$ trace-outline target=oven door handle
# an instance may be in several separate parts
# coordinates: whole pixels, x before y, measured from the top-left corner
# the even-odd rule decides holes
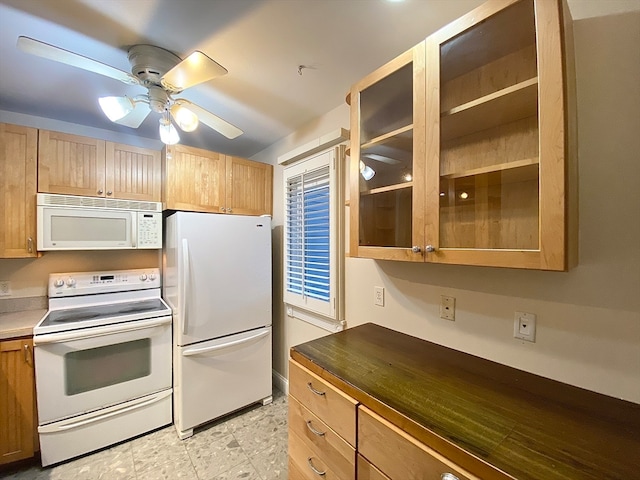
[[[122,323],[88,329],[82,329],[65,332],[37,335],[33,336],[33,341],[34,345],[38,345],[67,342],[65,341],[82,340],[102,336],[139,330],[170,324],[172,320],[170,315],[146,320]]]
[[[185,238],[182,239],[182,252],[183,274],[184,278],[182,280],[181,285],[182,289],[181,294],[181,305],[180,303],[181,310],[180,314],[182,325],[182,334],[186,336],[187,317],[186,319],[187,309],[187,292],[191,292],[188,286],[190,275],[190,261],[188,240]]]
[[[182,356],[188,356],[205,354],[228,348],[234,346],[252,341],[266,336],[271,332],[267,329],[254,335],[241,339],[221,344],[205,347],[195,347],[184,350]]]
[[[83,416],[83,420],[77,420],[71,419],[61,422],[55,422],[51,424],[39,426],[37,431],[42,434],[59,432],[78,428],[93,423],[101,421],[114,416],[120,415],[133,410],[139,409],[157,402],[172,394],[172,390],[169,389],[158,393],[151,398],[145,398],[139,399],[135,402],[128,402],[129,404],[124,407],[118,406],[112,407],[94,412],[91,414]]]

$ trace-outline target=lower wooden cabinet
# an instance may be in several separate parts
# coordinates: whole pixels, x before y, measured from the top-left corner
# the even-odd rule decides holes
[[[319,478],[342,480],[356,480],[356,451],[355,447],[356,415],[356,401],[297,363],[291,361],[289,371],[289,470],[289,479],[315,480]]]
[[[33,356],[33,343],[31,338],[13,339],[0,342],[0,465],[32,457],[36,448],[37,443],[35,405],[35,382]]]
[[[367,459],[376,469],[370,468],[362,475],[358,474],[358,480],[388,478],[392,480],[421,479],[426,478],[453,480],[481,480],[476,476],[471,474],[440,454],[411,436],[364,406],[358,406],[358,453]],[[381,471],[384,475],[380,476]]]
[[[463,480],[481,480],[478,476],[472,474],[363,405],[310,370],[291,359],[289,367],[289,479],[296,480],[338,479],[343,480],[409,480],[428,479]]]

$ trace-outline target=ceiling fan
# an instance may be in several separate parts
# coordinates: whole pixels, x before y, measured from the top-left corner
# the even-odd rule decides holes
[[[230,139],[240,136],[243,131],[226,121],[187,99],[173,97],[186,89],[227,73],[225,68],[200,51],[195,51],[183,60],[174,54],[157,46],[147,45],[134,45],[128,51],[128,58],[132,68],[131,74],[89,58],[28,37],[20,36],[17,42],[18,48],[24,52],[59,62],[115,79],[129,85],[137,85],[147,88],[147,93],[132,97],[126,96],[121,97],[111,96],[99,98],[99,103],[104,113],[112,122],[134,128],[138,128],[151,111],[161,114],[159,129],[160,139],[166,144],[175,144],[180,140],[178,132],[173,125],[172,120],[185,132],[194,131],[201,122]]]

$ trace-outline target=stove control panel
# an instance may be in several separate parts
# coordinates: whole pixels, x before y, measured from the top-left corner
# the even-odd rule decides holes
[[[161,284],[160,272],[158,268],[142,269],[115,271],[58,273],[50,274],[49,279],[49,298],[58,297],[84,295],[115,292],[160,288]]]

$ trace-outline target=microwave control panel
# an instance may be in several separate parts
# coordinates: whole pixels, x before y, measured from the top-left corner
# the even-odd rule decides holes
[[[137,248],[158,249],[162,248],[162,214],[158,212],[138,212],[137,231]]]

